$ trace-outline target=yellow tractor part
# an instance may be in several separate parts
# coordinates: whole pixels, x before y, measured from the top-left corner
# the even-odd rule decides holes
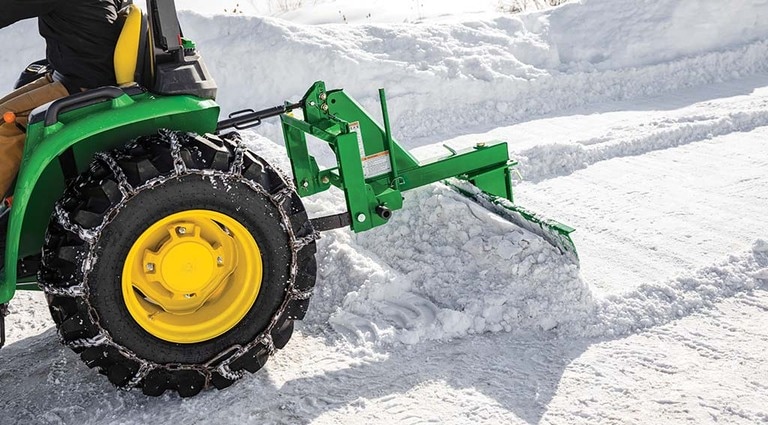
[[[237,325],[253,306],[261,287],[263,267],[259,246],[249,231],[237,221],[223,213],[207,210],[189,210],[170,215],[156,222],[140,235],[129,251],[122,273],[122,291],[125,304],[132,317],[142,328],[155,337],[169,342],[191,344],[210,340],[225,333]]]

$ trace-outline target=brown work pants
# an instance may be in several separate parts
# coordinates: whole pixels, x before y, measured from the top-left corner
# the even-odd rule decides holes
[[[32,82],[14,91],[0,100],[0,117],[7,112],[12,112],[16,114],[16,124],[3,122],[0,126],[0,197],[6,195],[18,172],[22,156],[26,134],[19,127],[26,127],[29,114],[33,109],[52,101],[70,95],[61,83],[55,81],[48,75]]]

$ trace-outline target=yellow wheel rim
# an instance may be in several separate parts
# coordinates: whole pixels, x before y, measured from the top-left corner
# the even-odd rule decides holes
[[[262,278],[263,266],[258,245],[248,230],[237,221],[224,214],[208,210],[190,210],[168,216],[151,225],[132,245],[125,262],[122,275],[122,291],[125,304],[132,317],[141,327],[152,335],[166,341],[178,343],[196,343],[210,340],[232,329],[245,317],[259,294]]]

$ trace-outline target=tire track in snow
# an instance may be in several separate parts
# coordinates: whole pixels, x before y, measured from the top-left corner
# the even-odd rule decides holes
[[[768,125],[768,100],[763,100],[758,107],[762,109],[731,112],[724,116],[714,114],[689,116],[655,122],[653,126],[660,130],[614,139],[607,136],[568,144],[544,144],[513,154],[520,162],[519,168],[526,180],[536,183],[555,178],[569,175],[578,170],[584,169],[599,162],[624,157],[637,156],[660,150],[677,147],[737,132],[747,132]]]
[[[766,391],[763,385],[767,363],[764,352],[768,338],[765,328],[765,306],[768,300],[766,291],[761,290],[720,301],[711,308],[665,325],[647,329],[630,335],[606,339],[590,346],[584,354],[570,363],[558,384],[561,389],[550,404],[541,423],[574,424],[606,423],[604,414],[611,412],[617,417],[616,423],[649,423],[647,412],[652,411],[655,418],[662,418],[663,423],[708,423],[719,422],[752,424],[765,422]],[[574,413],[586,411],[594,414],[590,417],[574,417]],[[739,411],[734,418],[734,408]]]
[[[562,325],[558,331],[568,335],[575,335],[591,337],[611,337],[628,334],[644,329],[653,328],[713,306],[722,300],[746,294],[756,290],[768,290],[768,279],[764,275],[768,269],[768,244],[766,240],[759,239],[753,245],[751,251],[737,256],[733,255],[723,263],[704,268],[689,276],[682,276],[667,282],[652,284],[645,284],[627,293],[608,296],[595,303],[590,311],[586,312],[583,322],[576,321]],[[706,346],[701,346],[701,350],[707,350]]]

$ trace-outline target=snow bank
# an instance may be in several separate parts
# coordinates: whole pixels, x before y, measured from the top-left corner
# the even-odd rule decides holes
[[[388,89],[395,134],[410,147],[469,131],[516,122],[590,103],[647,96],[768,70],[768,25],[768,0],[746,0],[725,5],[719,0],[699,0],[695,1],[655,0],[638,5],[634,0],[583,0],[540,12],[517,15],[492,13],[495,7],[478,2],[490,12],[471,19],[466,16],[458,22],[427,21],[415,24],[304,25],[274,18],[222,15],[211,17],[184,11],[179,15],[186,33],[197,41],[220,86],[219,99],[225,111],[273,106],[289,99],[298,99],[314,80],[325,80],[333,87],[343,87],[367,107],[375,111],[379,86]],[[25,64],[43,54],[42,44],[31,21],[0,31],[0,41],[7,45],[21,45],[22,55],[1,58],[0,79],[10,83]],[[276,125],[268,123],[260,132],[272,138],[279,138]]]
[[[276,14],[279,18],[302,24],[332,24],[405,23],[455,19],[459,16],[474,15],[486,15],[494,12],[499,4],[498,0],[478,0],[471,2],[435,0],[370,0],[363,2],[352,0],[336,0],[334,1],[321,1],[298,9]],[[533,3],[529,0],[523,0],[523,3]]]
[[[749,43],[765,39],[768,34],[768,0],[746,0],[726,3],[716,0],[683,1],[589,0],[582,0],[582,4],[566,4],[555,12],[548,14],[552,44],[557,47],[561,62],[577,68],[602,70],[650,65],[677,60],[682,57],[697,55],[706,52],[731,49]]]
[[[726,6],[719,0],[703,0],[682,3],[672,0],[649,1],[640,6],[633,1],[592,0],[567,4],[547,11],[519,15],[495,14],[450,23],[427,21],[417,24],[382,24],[306,26],[270,18],[220,16],[208,18],[189,13],[181,14],[187,32],[197,39],[220,84],[220,99],[226,110],[274,105],[289,99],[298,99],[314,80],[323,79],[332,87],[343,87],[369,109],[377,111],[377,89],[384,86],[388,90],[395,134],[410,147],[469,131],[516,122],[586,104],[613,100],[637,98],[738,77],[768,70],[768,26],[764,25],[768,12],[765,0],[749,0]],[[261,133],[273,138],[278,137],[275,126],[265,126]]]
[[[470,2],[462,1],[427,0],[371,0],[363,2],[355,0],[315,0],[311,1],[293,0],[229,0],[212,2],[208,0],[176,0],[177,9],[191,11],[208,16],[220,15],[275,16],[295,23],[316,25],[320,24],[399,23],[454,20],[461,16],[478,16],[501,11],[512,13],[529,10],[538,10],[552,7],[549,0],[482,0]],[[136,4],[143,5],[143,0],[136,0]]]

